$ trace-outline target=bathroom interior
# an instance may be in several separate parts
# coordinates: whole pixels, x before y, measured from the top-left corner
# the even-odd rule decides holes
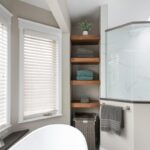
[[[87,150],[150,150],[150,94],[149,90],[150,86],[150,21],[150,0],[75,0],[0,0],[0,150]]]

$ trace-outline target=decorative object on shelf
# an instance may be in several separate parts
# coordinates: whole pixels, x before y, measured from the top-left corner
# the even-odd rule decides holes
[[[88,31],[83,31],[82,34],[84,35],[88,35]]]
[[[89,103],[89,99],[90,100],[88,96],[84,95],[81,95],[80,102],[83,103]]]
[[[80,23],[79,24],[80,27],[82,31],[82,35],[88,35],[88,33],[92,28],[92,24],[90,23],[86,20]]]
[[[77,73],[76,79],[79,80],[93,80],[94,78],[94,73],[92,71],[88,70],[78,70]]]

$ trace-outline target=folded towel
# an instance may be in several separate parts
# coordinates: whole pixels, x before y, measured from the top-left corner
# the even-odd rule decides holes
[[[73,52],[72,56],[75,57],[84,57],[82,58],[87,57],[95,57],[96,55],[95,51],[92,49],[83,48],[82,46],[82,48],[80,47],[78,48],[76,48]]]
[[[77,76],[81,76],[92,77],[94,76],[92,71],[86,70],[78,70],[77,72]]]
[[[91,58],[92,56],[92,58],[96,56],[92,54],[73,54],[72,57],[87,58]]]
[[[109,105],[103,105],[101,111],[101,129],[102,131],[106,131],[108,132],[110,131],[115,133],[119,135],[120,135],[121,131],[124,126],[123,110],[122,107],[118,107]]]
[[[77,76],[76,79],[79,80],[93,80],[93,77],[88,76],[90,77],[86,76]]]

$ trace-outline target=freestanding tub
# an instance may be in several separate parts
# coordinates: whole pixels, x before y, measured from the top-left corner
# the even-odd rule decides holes
[[[32,132],[28,135],[22,139],[17,143],[8,150],[88,150],[86,141],[82,133],[77,129],[68,125],[50,125],[38,129]]]

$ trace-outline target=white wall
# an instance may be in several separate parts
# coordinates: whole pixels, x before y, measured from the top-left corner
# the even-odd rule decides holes
[[[150,129],[149,131],[150,125],[150,116],[149,118],[150,112],[150,104],[135,104],[134,107],[134,135],[134,150],[149,150],[150,148],[150,140],[149,142],[150,136]]]
[[[148,0],[108,0],[108,28],[114,27],[128,22],[135,21],[147,21],[150,16],[150,1]]]
[[[101,58],[100,61],[101,59],[100,72],[101,79],[102,83],[101,81],[100,96],[104,98],[105,98],[106,94],[105,79],[105,59],[106,49],[105,51],[106,46],[106,42],[105,31],[108,27],[108,7],[107,5],[103,5],[102,7],[101,5],[100,14],[100,27],[101,33],[100,31],[101,35],[100,33],[101,40],[100,49],[100,56]]]

